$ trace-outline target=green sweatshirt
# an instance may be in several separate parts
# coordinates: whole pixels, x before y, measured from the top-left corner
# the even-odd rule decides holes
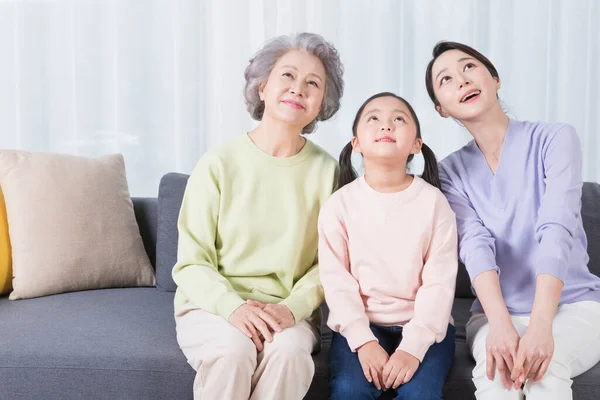
[[[297,322],[307,319],[325,300],[319,278],[317,250],[318,246],[317,220],[320,208],[332,193],[337,183],[338,162],[325,151],[308,140],[300,152],[289,158],[275,158],[261,151],[245,134],[204,155],[197,164],[188,181],[178,221],[179,236],[178,259],[172,274],[178,287],[175,297],[175,310],[179,309],[188,301],[200,308],[228,319],[231,314],[249,298],[265,303],[280,303],[289,307]]]

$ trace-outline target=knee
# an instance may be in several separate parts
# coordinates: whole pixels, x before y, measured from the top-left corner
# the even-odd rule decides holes
[[[269,357],[277,359],[284,363],[299,363],[297,362],[313,365],[311,350],[302,345],[302,341],[295,340],[291,335],[276,334],[273,341],[270,343],[265,343],[265,353],[269,355]]]
[[[373,398],[372,391],[377,390],[374,386],[367,381],[366,378],[360,379],[356,377],[348,375],[344,375],[340,376],[335,376],[330,380],[330,384],[331,400],[344,400],[358,398],[364,399],[365,398]]]
[[[436,386],[432,385],[424,384],[419,384],[411,386],[407,385],[404,390],[402,399],[409,400],[439,400],[443,399],[442,394],[442,390]]]

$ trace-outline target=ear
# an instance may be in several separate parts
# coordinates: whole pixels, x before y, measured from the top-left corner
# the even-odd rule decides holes
[[[440,105],[436,105],[435,108],[435,109],[441,117],[446,118],[448,118],[450,116]]]
[[[500,90],[501,86],[501,82],[499,78],[493,78],[495,79],[497,83],[496,84],[496,89],[497,91]]]
[[[355,136],[353,136],[351,140],[351,144],[353,148],[353,151],[359,153],[361,152],[359,142],[357,137]]]
[[[411,154],[418,154],[422,151],[421,150],[423,143],[422,139],[418,138],[414,141],[411,151]]]
[[[259,97],[261,101],[264,101],[264,90],[265,82],[261,82],[258,87],[258,91]]]

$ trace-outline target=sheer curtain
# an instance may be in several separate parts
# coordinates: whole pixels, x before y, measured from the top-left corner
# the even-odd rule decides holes
[[[351,122],[357,109],[364,99],[379,91],[394,91],[410,101],[421,119],[424,138],[440,159],[467,142],[469,134],[452,120],[444,120],[435,113],[424,86],[424,72],[434,44],[441,39],[460,41],[473,45],[489,57],[499,70],[502,81],[500,96],[510,114],[520,119],[570,122],[576,127],[583,143],[585,180],[599,181],[600,80],[600,3],[594,0],[567,1],[553,0],[478,0],[430,1],[292,0],[85,0],[0,1],[0,147],[93,156],[117,152],[125,154],[130,190],[134,196],[156,196],[159,178],[168,171],[190,172],[204,151],[255,126],[246,112],[242,92],[246,62],[268,37],[307,30],[321,34],[338,47],[345,66],[346,89],[341,110],[332,121],[322,123],[312,139],[336,156],[349,139]]]

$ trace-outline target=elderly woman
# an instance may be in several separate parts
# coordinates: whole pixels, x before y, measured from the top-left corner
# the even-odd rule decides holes
[[[197,372],[194,384],[194,399],[287,399],[303,399],[315,374],[311,353],[319,343],[319,307],[323,300],[317,261],[317,218],[321,206],[336,187],[337,161],[302,135],[312,133],[317,122],[329,119],[337,112],[343,91],[342,66],[336,49],[319,35],[304,33],[293,36],[282,36],[268,42],[251,60],[245,71],[245,94],[248,111],[260,123],[256,128],[205,154],[198,163],[188,181],[178,222],[179,234],[178,260],[173,270],[173,278],[178,287],[175,299],[175,314],[178,342],[189,363]]]

